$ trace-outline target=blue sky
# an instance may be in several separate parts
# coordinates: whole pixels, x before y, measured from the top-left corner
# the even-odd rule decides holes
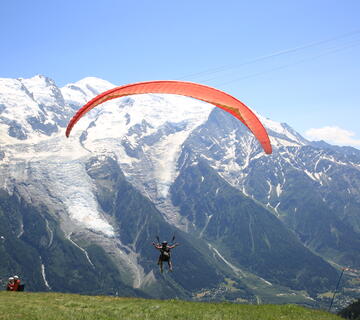
[[[224,0],[140,1],[104,0],[100,1],[70,0],[1,0],[0,5],[0,77],[23,78],[43,74],[53,79],[60,86],[91,76],[99,77],[118,85],[140,81],[160,79],[180,79],[198,82],[216,87],[232,94],[263,115],[279,122],[286,122],[302,134],[315,139],[321,138],[333,143],[360,146],[360,0],[271,0],[254,1]]]

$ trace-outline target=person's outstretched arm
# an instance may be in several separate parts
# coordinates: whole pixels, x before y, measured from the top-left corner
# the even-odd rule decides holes
[[[159,250],[160,249],[163,247],[159,244],[156,244],[154,241],[152,244],[155,248]]]

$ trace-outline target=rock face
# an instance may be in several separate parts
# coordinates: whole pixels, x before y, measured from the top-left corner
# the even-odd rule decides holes
[[[14,272],[22,274],[31,290],[47,290],[156,297],[160,298],[177,297],[210,300],[228,299],[233,301],[294,302],[313,305],[323,303],[319,295],[333,288],[338,276],[333,264],[360,266],[360,151],[352,148],[331,146],[325,143],[308,141],[287,125],[267,119],[261,119],[269,133],[274,150],[272,156],[265,155],[256,140],[239,121],[220,110],[193,99],[171,95],[138,95],[111,101],[94,109],[76,125],[69,140],[65,138],[65,127],[78,108],[99,93],[114,86],[98,78],[87,78],[61,88],[43,75],[29,79],[0,79],[0,233],[5,239],[0,241],[0,276],[5,277]],[[175,273],[160,275],[156,267],[157,253],[151,245],[157,235],[170,240],[174,233],[181,246],[174,250]]]

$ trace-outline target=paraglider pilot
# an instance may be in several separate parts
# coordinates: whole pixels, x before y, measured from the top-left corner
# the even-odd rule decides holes
[[[10,277],[8,280],[8,283],[6,289],[8,291],[23,291],[23,288],[24,286],[20,284],[21,282],[18,276],[16,274],[14,277]]]
[[[173,271],[173,269],[171,259],[171,255],[170,250],[174,248],[180,244],[176,243],[170,246],[167,242],[168,241],[164,241],[160,244],[161,243],[152,243],[155,248],[160,251],[160,254],[157,265],[158,264],[160,268],[160,271],[162,274],[163,270],[163,262],[167,262],[168,263],[169,271]]]

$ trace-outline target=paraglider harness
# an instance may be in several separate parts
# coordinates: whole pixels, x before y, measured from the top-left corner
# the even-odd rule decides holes
[[[167,261],[166,262],[170,260],[170,247],[169,249],[167,244],[166,246],[162,246],[162,247],[160,250],[159,248],[160,254],[159,260],[163,261]]]
[[[175,239],[175,235],[174,235],[171,241],[172,245],[169,245],[167,241],[161,243],[158,235],[156,238],[158,242],[157,244],[153,243],[153,244],[160,252],[159,261],[158,259],[158,264],[161,262],[169,262],[171,257],[171,255],[170,250],[173,248]],[[175,245],[177,245],[176,243]]]
[[[18,290],[16,291],[22,291],[20,292],[24,291],[25,287],[25,284],[21,284],[18,286]]]

